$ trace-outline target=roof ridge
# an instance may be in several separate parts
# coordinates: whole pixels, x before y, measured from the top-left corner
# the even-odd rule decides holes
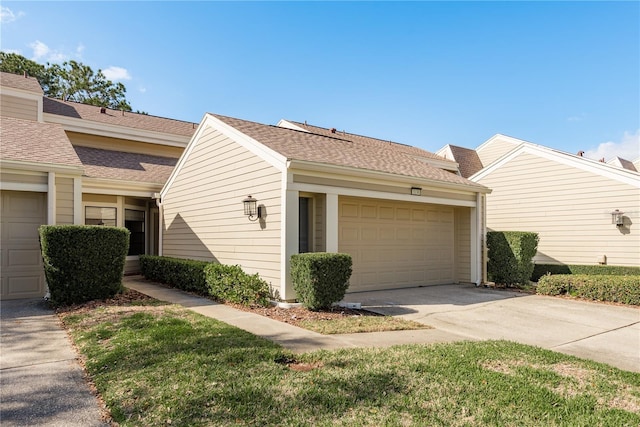
[[[331,128],[336,130],[336,132],[341,132],[345,135],[351,135],[356,137],[370,139],[382,142],[384,143],[395,144],[411,148],[419,148],[412,145],[394,141],[363,135],[358,134],[345,131],[347,130],[340,131],[335,128]],[[294,121],[290,119],[290,122],[304,126],[309,126],[322,129],[330,132],[331,129],[311,124]]]

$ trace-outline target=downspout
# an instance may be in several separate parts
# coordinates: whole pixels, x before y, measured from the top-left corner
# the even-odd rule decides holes
[[[484,281],[483,274],[484,270],[483,265],[485,259],[484,254],[484,223],[482,219],[484,215],[484,211],[482,208],[482,194],[479,192],[476,193],[476,223],[477,237],[476,249],[477,253],[476,268],[476,286],[480,286]]]
[[[162,256],[163,250],[163,223],[164,219],[163,212],[163,204],[161,200],[161,193],[154,193],[154,197],[156,202],[156,204],[159,210],[158,233],[158,256]]]

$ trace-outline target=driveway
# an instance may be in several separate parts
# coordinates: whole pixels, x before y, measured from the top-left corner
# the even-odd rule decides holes
[[[363,307],[369,310],[420,322],[432,326],[438,330],[472,340],[503,339],[536,346],[608,364],[626,370],[640,372],[640,308],[550,297],[464,285],[444,285],[383,291],[362,292],[347,294],[344,301],[361,303]]]

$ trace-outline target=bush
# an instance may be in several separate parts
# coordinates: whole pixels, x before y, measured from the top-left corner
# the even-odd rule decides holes
[[[208,290],[205,279],[204,268],[211,263],[204,261],[157,256],[145,255],[140,255],[140,267],[142,275],[147,279],[165,284],[182,290],[194,292],[204,295],[208,295]]]
[[[495,231],[487,232],[488,262],[488,275],[490,280],[497,283],[506,285],[523,284],[527,284],[533,270],[534,266],[532,261],[537,251],[538,239],[537,233],[528,232],[508,231],[501,232]]]
[[[241,267],[237,265],[212,264],[206,265],[205,272],[206,283],[208,287],[209,294],[218,300],[223,301],[246,305],[252,305],[269,306],[270,288],[266,281],[260,278],[258,274],[250,275],[244,272]]]
[[[598,265],[586,265],[544,264],[536,264],[531,277],[531,281],[537,282],[541,277],[547,274],[574,274],[597,275],[640,275],[640,267],[622,266]]]
[[[640,275],[619,276],[613,275],[546,275],[540,278],[535,292],[546,295],[558,295],[567,294],[578,297],[587,299],[603,301],[616,302],[633,305],[640,305]]]
[[[122,280],[129,243],[130,232],[124,228],[99,226],[61,225],[41,225],[39,229],[40,243],[44,266],[45,275],[49,289],[51,303],[55,305],[66,305],[80,303],[92,300],[110,298],[122,290]]]
[[[344,296],[349,285],[349,279],[352,273],[352,258],[349,254],[325,253],[305,253],[291,255],[291,273],[294,289],[297,293],[298,299],[305,307],[311,310],[317,310],[330,307],[334,303],[340,301]]]

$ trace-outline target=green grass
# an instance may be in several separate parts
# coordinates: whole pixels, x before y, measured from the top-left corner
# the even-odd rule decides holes
[[[427,329],[431,329],[430,326],[416,322],[390,316],[353,316],[345,318],[326,320],[304,320],[297,326],[323,334],[343,334],[356,333],[377,332],[407,330]]]
[[[321,351],[295,356],[270,342],[218,321],[207,318],[173,305],[141,305],[100,308],[78,313],[61,314],[85,359],[86,368],[116,421],[123,426],[185,425],[368,426],[638,426],[640,422],[640,375],[549,351],[504,341],[398,346],[386,349],[352,349],[336,351]]]

